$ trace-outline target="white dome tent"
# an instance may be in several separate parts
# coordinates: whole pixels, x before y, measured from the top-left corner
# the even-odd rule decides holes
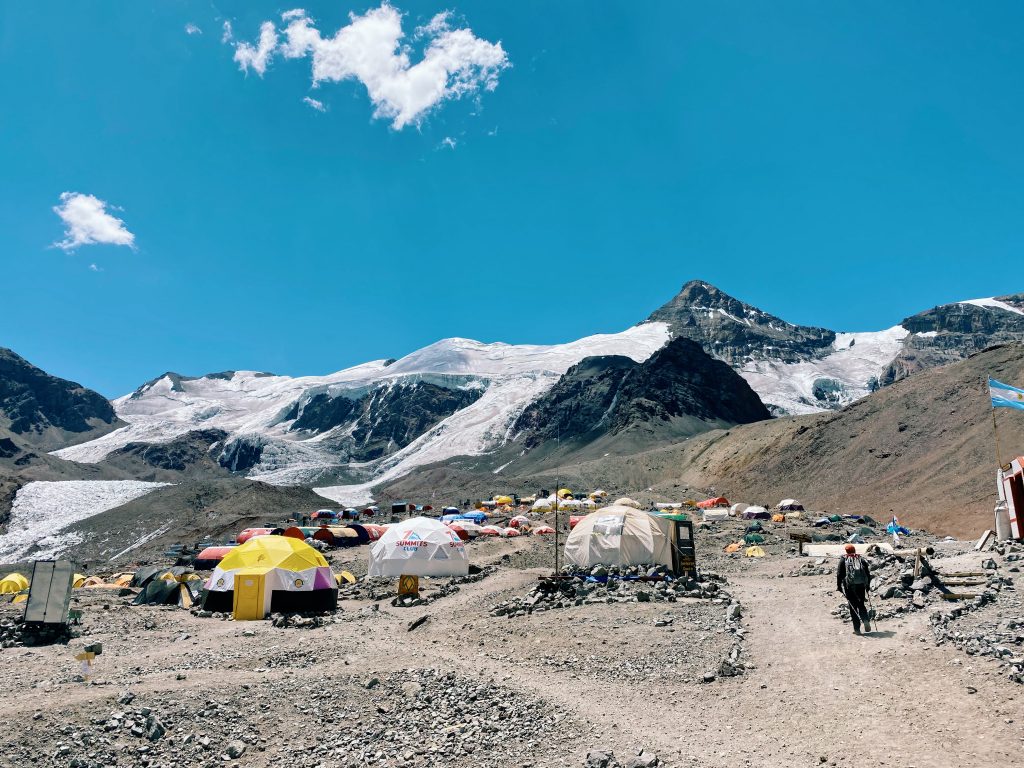
[[[565,563],[579,567],[590,567],[597,564],[622,566],[646,564],[662,564],[672,567],[672,521],[645,513],[631,507],[612,505],[587,515],[577,523],[568,536],[564,548]]]
[[[640,503],[629,497],[623,497],[618,499],[614,502],[613,506],[620,506],[631,507],[636,509],[640,509]]]
[[[779,502],[778,507],[779,511],[804,511],[804,505],[795,499],[787,498]]]
[[[463,576],[468,574],[468,558],[464,544],[456,533],[437,520],[424,517],[416,517],[403,522],[391,525],[380,539],[372,544],[369,554],[368,577],[395,577],[403,575],[428,576]]]

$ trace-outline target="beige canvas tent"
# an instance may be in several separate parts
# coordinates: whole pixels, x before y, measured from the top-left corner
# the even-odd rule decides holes
[[[582,567],[588,567],[599,564],[623,566],[645,564],[662,564],[672,567],[672,521],[651,515],[631,507],[612,505],[587,515],[578,522],[569,534],[564,547],[565,563]]]

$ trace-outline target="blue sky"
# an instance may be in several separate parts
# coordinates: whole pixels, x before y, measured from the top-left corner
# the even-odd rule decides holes
[[[48,370],[117,396],[168,369],[191,374],[231,368],[315,375],[379,357],[399,356],[445,336],[546,344],[628,327],[668,300],[687,279],[700,278],[791,321],[848,330],[876,330],[939,303],[1024,289],[1014,269],[1022,244],[1024,5],[998,2],[530,2],[395,0],[414,64],[439,32],[413,33],[446,9],[449,30],[471,29],[477,46],[501,45],[510,66],[490,72],[493,87],[443,101],[397,129],[395,117],[378,116],[361,80],[311,82],[311,55],[272,55],[263,74],[240,69],[232,42],[221,41],[228,20],[236,42],[256,43],[262,21],[282,32],[290,5],[247,2],[4,3],[0,13],[0,262],[5,288],[0,306],[0,342]],[[55,209],[65,191],[94,195],[133,237],[133,245],[91,244],[54,248],[68,237]],[[306,3],[309,22],[327,39],[374,3]]]

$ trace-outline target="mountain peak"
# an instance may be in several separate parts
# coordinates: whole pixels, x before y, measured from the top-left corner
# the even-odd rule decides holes
[[[822,328],[796,326],[737,299],[705,281],[692,280],[683,285],[679,293],[668,302],[650,315],[649,320],[668,323],[673,337],[685,336],[699,343],[714,356],[733,365],[741,365],[771,349],[775,357],[784,362],[793,362],[814,357],[831,347],[835,339],[835,332]]]

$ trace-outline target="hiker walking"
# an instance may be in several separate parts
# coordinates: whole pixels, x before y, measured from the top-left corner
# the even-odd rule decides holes
[[[847,600],[853,625],[854,634],[860,635],[862,623],[865,632],[871,631],[866,600],[871,577],[869,566],[865,558],[857,554],[855,546],[849,542],[845,547],[845,554],[840,560],[837,572],[837,590],[843,593]]]

